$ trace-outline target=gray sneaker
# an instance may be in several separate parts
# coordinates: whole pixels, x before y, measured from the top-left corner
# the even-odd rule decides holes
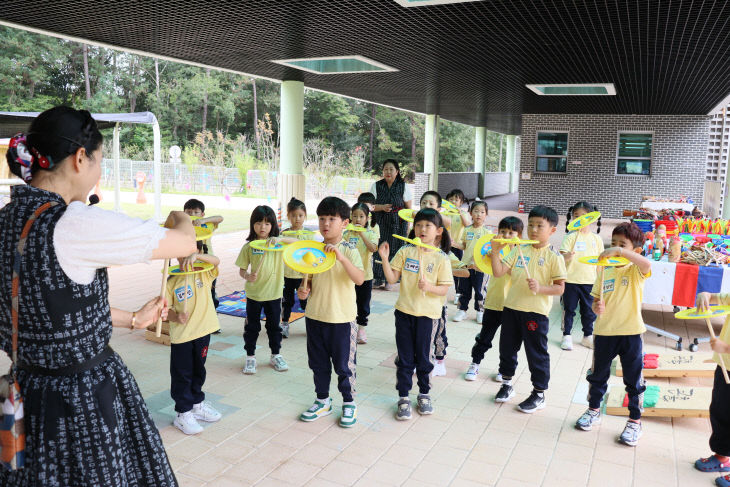
[[[417,410],[419,414],[424,415],[429,415],[433,413],[433,408],[430,396],[426,394],[419,394],[417,397]]]
[[[289,336],[289,323],[287,322],[282,322],[280,326],[282,335],[282,338],[288,338]]]
[[[396,420],[408,420],[412,418],[412,414],[411,403],[409,399],[400,399],[397,405]]]
[[[270,363],[274,369],[278,372],[284,372],[289,369],[288,365],[284,359],[280,354],[275,354],[277,355],[272,355],[270,359]]]
[[[631,421],[627,421],[626,425],[618,440],[621,443],[630,446],[636,446],[638,443],[638,441],[642,434],[642,429],[641,424]]]
[[[243,369],[243,374],[249,375],[257,373],[256,372],[256,361],[255,357],[247,357],[245,361],[245,365]]]
[[[601,416],[600,411],[595,410],[588,408],[583,414],[576,422],[575,426],[579,429],[586,431],[590,431],[593,425],[598,425],[601,421]]]

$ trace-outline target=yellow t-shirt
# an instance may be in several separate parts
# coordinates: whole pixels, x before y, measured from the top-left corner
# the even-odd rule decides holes
[[[284,272],[283,253],[279,252],[265,251],[251,248],[248,241],[243,247],[240,252],[235,263],[240,268],[245,270],[251,265],[250,274],[256,271],[262,259],[264,259],[255,282],[245,281],[245,289],[247,298],[253,299],[261,302],[279,299],[283,296]]]
[[[452,271],[464,269],[466,265],[462,263],[456,255],[451,251],[449,251],[448,255],[450,262]]]
[[[424,293],[418,288],[419,276],[419,266],[423,264],[423,275],[427,282],[436,285],[453,285],[452,266],[448,255],[441,251],[421,251],[422,264],[419,260],[419,249],[409,243],[400,248],[390,263],[393,270],[401,272],[400,294],[394,308],[402,312],[415,316],[423,316],[434,319],[440,319],[443,307],[446,301],[446,296],[440,296],[430,293]]]
[[[208,271],[188,276],[187,297],[187,311],[189,316],[186,325],[170,321],[170,333],[171,343],[185,343],[214,332],[220,328],[212,298],[211,289],[213,281],[218,275],[218,267]],[[171,300],[171,308],[177,313],[183,313],[186,288],[186,276],[172,276],[167,282],[167,295]]]
[[[488,227],[482,226],[478,228],[474,228],[473,225],[469,225],[462,234],[462,237],[460,242],[464,249],[462,261],[465,265],[470,265],[474,263],[473,256],[474,245],[482,236],[487,234],[492,233]]]
[[[503,311],[504,305],[505,297],[510,287],[511,278],[509,274],[496,278],[490,275],[483,308],[498,311]]]
[[[597,317],[594,326],[594,334],[604,336],[629,335],[643,334],[646,330],[641,312],[644,283],[651,274],[643,275],[638,266],[630,264],[622,267],[609,267],[605,268],[603,280],[603,299],[605,303],[605,312]],[[594,298],[598,298],[601,281],[597,279],[593,287],[591,294]]]
[[[284,265],[284,277],[291,279],[302,279],[304,275],[298,272],[286,265]],[[289,236],[286,238],[294,238],[298,240],[310,240],[315,236],[303,235],[297,235],[293,236]]]
[[[509,287],[504,302],[504,306],[518,311],[538,313],[547,316],[552,306],[552,296],[539,294],[534,296],[527,283],[527,274],[520,258],[518,246],[515,246],[502,261],[511,268],[511,277]],[[554,281],[567,279],[564,258],[550,245],[538,249],[531,245],[522,245],[522,252],[532,278],[537,280],[539,284],[544,286],[551,285]]]
[[[312,290],[307,302],[305,316],[312,319],[328,323],[349,323],[355,321],[357,313],[355,288],[355,284],[350,278],[342,264],[338,261],[330,270],[312,276]],[[358,250],[342,239],[337,245],[341,253],[358,269],[364,269]]]
[[[575,253],[572,259],[567,265],[567,283],[576,284],[594,284],[597,277],[597,266],[590,265],[579,262],[579,258],[587,256],[596,256],[603,252],[604,246],[602,239],[596,234],[591,232],[586,234],[575,231],[566,235],[563,240],[560,251],[571,252],[571,248]]]
[[[207,254],[210,255],[214,255],[213,251],[212,242],[212,237],[208,239],[203,241],[203,244],[207,246],[208,251]],[[219,224],[215,223],[207,223],[206,222],[205,227],[209,229],[213,229],[214,234],[217,229]]]
[[[721,340],[726,343],[730,343],[730,325],[729,327],[726,321],[717,337]],[[723,293],[719,295],[719,303],[724,306],[730,305],[730,293]],[[726,353],[722,354],[724,362],[726,366],[730,366],[730,354]],[[719,356],[718,352],[713,354],[713,359],[716,363],[720,364]]]
[[[377,245],[380,237],[380,230],[377,224],[373,227],[368,226],[365,232],[348,231],[344,233],[343,239],[348,242],[353,246],[355,246],[360,255],[365,273],[365,281],[372,280],[373,278],[372,260],[373,252],[368,251],[368,250],[360,236],[363,232],[370,242]]]
[[[460,237],[463,237],[463,232],[460,231],[464,228],[462,221],[461,216],[452,215],[450,216],[451,220],[451,224],[448,228],[448,231],[453,242]]]

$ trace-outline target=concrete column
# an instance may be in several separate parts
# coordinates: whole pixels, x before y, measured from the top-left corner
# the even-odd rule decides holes
[[[278,199],[283,207],[292,196],[305,201],[305,177],[303,173],[303,118],[304,84],[299,81],[282,81],[281,86],[280,115],[280,168],[278,178]]]
[[[506,147],[506,158],[505,171],[511,173],[510,178],[510,183],[509,187],[510,193],[516,192],[518,187],[519,175],[517,171],[517,166],[515,157],[516,153],[515,147],[516,137],[515,135],[505,135],[504,140]]]
[[[486,143],[487,131],[486,127],[475,127],[475,145],[474,172],[483,173],[485,169],[486,149]]]
[[[439,123],[440,119],[438,115],[430,114],[426,116],[425,126],[424,155],[424,172],[429,174],[429,190],[437,191],[438,185],[438,174],[439,170],[438,165],[439,133]]]

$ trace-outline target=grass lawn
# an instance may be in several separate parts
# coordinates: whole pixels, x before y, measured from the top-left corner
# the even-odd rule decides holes
[[[206,208],[206,216],[220,215],[225,219],[218,228],[217,233],[228,233],[248,229],[251,212],[232,209],[226,209]],[[146,219],[150,219],[154,217],[154,205],[150,204],[142,205],[134,203],[121,203],[121,211],[130,216]],[[164,217],[174,210],[181,210],[181,208],[162,205],[160,214]],[[104,209],[113,210],[114,206],[113,200],[108,202],[101,202],[98,206]]]

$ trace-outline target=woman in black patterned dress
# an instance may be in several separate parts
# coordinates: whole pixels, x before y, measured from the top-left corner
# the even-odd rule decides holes
[[[388,158],[382,165],[383,178],[372,185],[371,192],[375,195],[376,199],[373,211],[375,220],[380,229],[380,244],[386,240],[390,246],[390,257],[391,260],[405,242],[392,236],[393,233],[407,237],[408,223],[397,216],[400,209],[412,207],[412,195],[400,173],[398,161]],[[386,283],[381,264],[373,264],[374,278],[373,287],[385,286],[385,290],[390,290],[390,285]]]
[[[0,471],[0,486],[168,486],[177,484],[159,435],[132,374],[108,345],[113,326],[145,328],[167,309],[160,298],[153,299],[135,313],[109,308],[107,266],[192,254],[195,249],[194,233],[189,218],[179,211],[170,216],[166,230],[153,221],[146,222],[84,204],[100,175],[102,137],[89,113],[58,106],[41,114],[32,122],[26,138],[13,138],[7,159],[12,172],[30,183],[13,187],[10,203],[0,210],[0,257],[3,271],[0,275],[0,347],[8,354],[11,350],[11,273],[20,232],[34,211],[47,202],[54,204],[40,215],[30,228],[20,266],[18,365],[18,380],[24,399],[26,442],[26,465],[18,471]]]

